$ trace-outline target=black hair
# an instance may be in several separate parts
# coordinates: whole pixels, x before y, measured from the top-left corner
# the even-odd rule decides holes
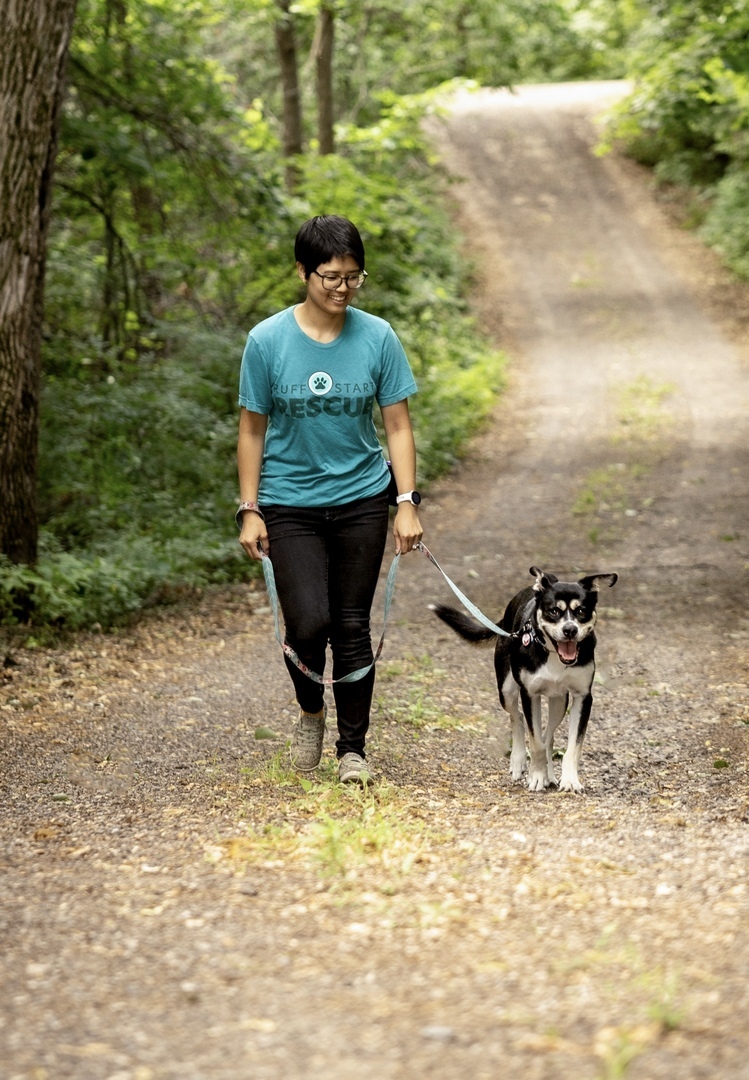
[[[304,266],[305,279],[322,264],[330,261],[336,257],[350,256],[354,258],[360,270],[365,270],[365,256],[363,243],[357,227],[346,218],[338,215],[324,215],[311,218],[300,227],[295,240],[295,260]]]

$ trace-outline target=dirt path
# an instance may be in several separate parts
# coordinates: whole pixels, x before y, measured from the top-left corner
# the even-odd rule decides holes
[[[481,277],[474,300],[481,320],[513,359],[508,394],[462,468],[430,494],[424,514],[427,543],[460,586],[494,617],[534,562],[564,574],[617,570],[621,582],[605,598],[600,627],[601,677],[582,766],[586,795],[532,794],[509,780],[489,654],[458,643],[425,609],[430,600],[453,598],[424,558],[404,560],[379,683],[370,757],[383,779],[372,797],[341,789],[333,782],[332,739],[319,779],[303,784],[286,769],[283,747],[293,710],[262,590],[207,598],[191,613],[156,615],[128,637],[84,639],[75,650],[15,654],[0,695],[2,723],[0,1075],[4,1080],[248,1080],[360,1076],[389,1080],[516,1077],[657,1080],[749,1077],[748,821],[749,623],[746,604],[749,555],[749,373],[745,335],[749,289],[731,283],[630,163],[594,156],[591,116],[621,88],[601,84],[482,94],[461,99],[438,139],[456,184],[456,205]]]

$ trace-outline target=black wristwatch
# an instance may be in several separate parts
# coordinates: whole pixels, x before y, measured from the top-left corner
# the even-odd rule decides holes
[[[416,490],[415,490],[398,495],[396,499],[396,505],[406,502],[409,502],[415,506],[417,506],[422,502],[420,493]]]

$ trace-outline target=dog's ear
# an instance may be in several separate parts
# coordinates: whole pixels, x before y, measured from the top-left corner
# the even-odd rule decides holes
[[[556,583],[558,579],[554,574],[548,573],[533,565],[528,572],[537,579],[532,589],[539,592]]]
[[[618,573],[609,573],[607,574],[595,574],[580,579],[579,584],[587,591],[599,592],[599,582],[608,585],[608,587],[613,587],[618,579]]]

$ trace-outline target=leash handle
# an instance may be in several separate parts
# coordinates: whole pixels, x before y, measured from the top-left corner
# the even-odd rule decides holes
[[[493,632],[501,636],[508,637],[512,635],[489,620],[462,592],[449,577],[423,542],[419,541],[414,548],[420,550],[439,571],[448,585],[463,605],[476,619]]]
[[[371,663],[366,666],[349,673],[337,679],[321,675],[311,669],[300,660],[297,654],[283,638],[280,625],[280,608],[272,563],[268,555],[261,551],[261,564],[268,594],[273,612],[275,637],[288,659],[307,677],[320,685],[329,686],[340,683],[352,683],[360,680],[370,671],[380,657],[384,643],[386,626],[394,592],[400,554],[395,555],[387,576],[385,590],[383,627],[379,643]]]

